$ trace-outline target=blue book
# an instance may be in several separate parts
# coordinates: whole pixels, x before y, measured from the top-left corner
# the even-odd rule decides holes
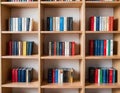
[[[28,55],[32,55],[33,51],[33,41],[29,41],[31,42],[27,42],[29,43],[28,46],[29,47],[28,50]]]
[[[19,68],[18,71],[18,82],[21,82],[21,80],[22,68]]]
[[[53,69],[49,68],[51,69],[48,69],[48,83],[52,83],[52,77]]]
[[[100,53],[100,41],[102,40],[97,40],[97,54],[99,57]]]
[[[103,56],[104,54],[104,40],[101,40],[100,52],[100,55]]]
[[[107,70],[108,69],[104,68],[102,70],[102,80],[103,78],[102,82],[104,83],[107,83]]]
[[[95,56],[97,56],[98,52],[98,47],[97,49],[98,46],[98,42],[97,44],[98,40],[95,40]]]
[[[59,42],[56,42],[56,51],[57,49],[56,54],[59,55]]]
[[[22,18],[18,18],[18,31],[22,31]]]
[[[59,42],[59,55],[62,55],[62,42]]]
[[[26,23],[27,21],[26,26],[28,32],[30,28],[30,18],[25,19],[27,20]]]
[[[106,71],[106,83],[109,83],[109,72],[107,68]]]
[[[14,41],[14,50],[13,55],[17,55],[17,41]]]
[[[60,31],[64,31],[64,17],[60,17]]]
[[[50,24],[49,22],[50,26],[50,31],[53,31],[53,17],[49,17],[50,19]]]
[[[29,45],[29,41],[27,41],[26,44],[26,55],[29,55],[29,50],[30,52]]]
[[[100,17],[98,16],[96,16],[96,31],[99,31],[99,21]]]
[[[22,69],[21,78],[21,82],[26,82],[26,68],[24,68]]]
[[[55,69],[55,83],[58,83],[58,69]]]

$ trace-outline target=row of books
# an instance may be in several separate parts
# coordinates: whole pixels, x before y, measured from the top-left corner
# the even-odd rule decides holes
[[[8,53],[6,54],[11,55],[21,55],[25,56],[28,55],[32,55],[33,51],[33,41],[9,41],[7,44],[7,49]]]
[[[11,17],[13,18],[9,18],[9,31],[32,31],[33,19],[31,18],[24,18],[26,17],[20,18],[22,17],[17,18]]]
[[[73,29],[73,17],[47,17],[47,31],[72,31]]]
[[[48,1],[80,1],[78,0],[45,0]]]
[[[9,2],[33,2],[33,0],[6,0]]]
[[[117,81],[117,70],[113,68],[101,68],[93,67],[89,67],[89,82],[92,83],[96,83],[100,84],[105,83],[116,83]]]
[[[89,22],[90,30],[93,31],[113,31],[113,22],[114,24],[113,20],[114,22],[114,17],[112,16],[91,16],[90,19],[90,24]]]
[[[66,83],[67,82],[72,83],[73,81],[73,69],[71,68],[57,68],[55,69],[51,68],[49,69],[48,70],[48,83]]]
[[[20,67],[18,68],[12,68],[12,82],[31,82],[33,79],[33,68],[28,68]]]
[[[64,41],[66,42],[60,42],[53,41],[49,42],[49,53],[50,57],[52,55],[60,55],[71,56],[69,55],[74,56],[75,54],[75,42],[74,41],[70,42]]]
[[[114,46],[113,42],[114,44],[113,40],[89,40],[89,55],[94,56],[92,55],[97,56],[113,56],[113,44]]]
[[[117,0],[86,0],[89,1],[119,1]]]

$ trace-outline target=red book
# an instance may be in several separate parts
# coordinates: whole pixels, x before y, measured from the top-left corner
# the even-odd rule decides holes
[[[72,49],[71,47],[72,51],[71,49],[71,55],[74,56],[75,54],[75,42],[71,42]]]
[[[104,56],[106,56],[106,43],[107,43],[105,39],[104,41]]]
[[[110,18],[111,26],[110,31],[113,31],[113,22],[114,24],[113,20],[114,22],[114,17],[112,15]]]
[[[94,31],[94,16],[91,16],[90,19],[90,30],[93,31]]]
[[[8,46],[9,46],[8,51],[8,55],[12,55],[12,41],[7,42],[9,43]]]
[[[15,69],[15,82],[18,82],[18,69]]]
[[[65,55],[65,42],[62,42],[62,55]]]
[[[109,83],[113,83],[113,69],[109,69]]]
[[[15,69],[13,67],[12,72],[12,82],[15,82]]]
[[[53,69],[52,72],[52,83],[55,83],[55,69]]]
[[[109,31],[113,31],[111,29],[111,17],[109,15]]]
[[[95,72],[95,83],[98,83],[98,69],[96,67]]]
[[[90,56],[94,55],[94,40],[89,40],[89,47],[90,45],[89,50],[89,55],[92,55]]]
[[[56,55],[56,42],[54,42],[54,55]]]

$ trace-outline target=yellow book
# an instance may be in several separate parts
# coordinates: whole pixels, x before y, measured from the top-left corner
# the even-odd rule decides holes
[[[71,68],[69,72],[69,82],[72,83],[73,81],[73,68]]]
[[[26,56],[26,46],[27,42],[25,41],[23,41],[23,56]]]

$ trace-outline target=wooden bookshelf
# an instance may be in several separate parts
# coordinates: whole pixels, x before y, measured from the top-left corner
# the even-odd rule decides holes
[[[86,1],[84,0],[67,2],[69,1],[46,1],[40,0],[32,2],[9,2],[5,0],[1,0],[0,7],[0,32],[1,30],[0,37],[0,60],[1,58],[0,65],[0,93],[16,93],[14,92],[20,93],[22,88],[24,93],[29,93],[29,89],[34,93],[47,93],[51,92],[52,93],[51,90],[55,90],[54,93],[60,93],[65,90],[66,93],[68,93],[68,89],[72,93],[76,93],[76,89],[78,93],[90,93],[89,89],[95,91],[93,92],[97,93],[96,89],[111,89],[111,93],[120,93],[120,73],[118,73],[118,76],[117,83],[113,84],[98,84],[86,83],[89,82],[85,79],[88,77],[86,71],[87,73],[87,65],[90,64],[94,64],[90,61],[92,60],[97,63],[98,60],[102,60],[106,61],[107,60],[111,62],[112,66],[113,67],[120,71],[120,26],[118,25],[118,26],[117,30],[113,31],[96,31],[96,32],[88,30],[87,25],[90,22],[87,22],[88,13],[93,16],[97,14],[93,13],[90,13],[92,12],[87,10],[92,9],[96,9],[95,13],[100,14],[97,10],[98,8],[102,8],[102,12],[104,12],[103,8],[108,9],[113,9],[113,15],[115,19],[118,19],[118,24],[119,24],[120,24],[120,1]],[[88,50],[88,46],[87,39],[88,41],[90,36],[90,38],[94,39],[95,35],[99,40],[99,37],[104,39],[104,35],[109,37],[113,37],[111,38],[118,43],[117,48],[117,54],[112,56],[90,56],[86,53]],[[43,45],[53,40],[54,41],[76,41],[77,45],[76,50],[77,54],[74,56],[50,56],[43,53],[47,51],[48,46]],[[64,83],[60,84],[54,83],[48,83],[43,81],[47,79],[47,69],[51,67],[56,68],[72,67],[71,68],[75,69],[75,75],[77,79],[78,80],[71,83]],[[75,29],[72,31],[62,31],[64,32],[56,31],[46,31],[45,29],[45,25],[46,17],[48,16],[71,16],[75,17],[75,21],[74,23]],[[35,41],[34,54],[29,56],[12,56],[6,55],[7,50],[6,49],[6,43],[10,40],[31,40]],[[9,71],[14,65],[29,67],[30,64],[32,64],[34,71],[34,80],[36,80],[29,83],[12,82],[8,82],[9,80]],[[6,21],[11,17],[33,17],[34,20],[33,31],[28,32],[22,31],[23,32],[13,31],[8,31],[8,26]],[[107,65],[103,62],[98,62],[98,64],[102,63],[100,64]],[[17,89],[17,91],[13,90]],[[45,92],[48,90],[49,92]],[[108,14],[103,14],[106,15]]]

